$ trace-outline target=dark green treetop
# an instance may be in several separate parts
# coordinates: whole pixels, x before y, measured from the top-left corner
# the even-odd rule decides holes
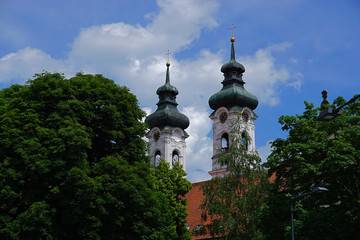
[[[144,112],[139,108],[137,99],[127,88],[116,85],[113,81],[102,76],[78,73],[74,78],[66,79],[61,73],[44,73],[38,74],[24,85],[14,85],[0,91],[0,239],[172,239],[176,234],[176,229],[168,227],[175,213],[171,212],[169,199],[159,189],[157,180],[145,154],[145,143],[142,139],[146,131],[146,125],[140,121],[144,116]]]
[[[169,164],[165,160],[161,160],[155,170],[155,175],[158,181],[158,187],[160,191],[166,195],[167,199],[169,199],[169,203],[173,218],[172,222],[168,222],[168,225],[174,228],[176,235],[171,239],[177,239],[181,240],[192,239],[191,233],[187,228],[186,216],[188,215],[187,206],[187,201],[185,198],[185,194],[191,190],[192,186],[190,182],[185,178],[186,174],[179,162],[177,162],[173,165],[171,170]]]
[[[294,116],[281,116],[279,120],[284,131],[288,131],[288,136],[284,139],[276,139],[272,144],[273,151],[268,159],[269,174],[276,173],[276,179],[273,191],[269,198],[269,208],[267,214],[267,219],[263,220],[269,239],[288,239],[290,235],[290,218],[288,197],[301,193],[309,192],[315,187],[319,186],[328,188],[329,192],[318,194],[313,194],[303,199],[295,212],[295,234],[303,239],[357,239],[360,235],[359,227],[360,221],[360,117],[360,107],[359,103],[353,103],[343,110],[340,116],[329,122],[319,122],[315,120],[319,114],[319,109],[314,107],[312,103],[305,102],[305,110],[303,114]],[[345,103],[344,99],[340,97],[334,101],[332,107],[339,106]],[[275,222],[270,219],[277,219]]]

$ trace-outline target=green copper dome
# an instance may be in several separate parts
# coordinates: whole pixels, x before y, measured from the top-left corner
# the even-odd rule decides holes
[[[245,72],[245,68],[242,64],[238,63],[235,59],[235,55],[234,44],[235,39],[232,36],[231,41],[231,54],[230,61],[226,63],[222,66],[221,70],[224,74],[224,79],[222,82],[223,86],[221,90],[210,97],[209,101],[209,105],[214,111],[221,107],[225,107],[229,109],[236,107],[248,107],[253,110],[258,106],[258,100],[256,96],[248,92],[244,87],[245,82],[242,79],[243,73]]]
[[[154,127],[159,127],[161,130],[166,128],[170,129],[178,127],[184,130],[189,126],[189,120],[187,116],[179,112],[177,108],[176,96],[179,93],[176,87],[175,87],[170,84],[169,69],[170,64],[168,61],[166,65],[167,66],[166,81],[164,85],[158,88],[157,93],[159,96],[159,101],[157,104],[158,108],[155,112],[146,117],[145,122],[149,125],[150,129]]]

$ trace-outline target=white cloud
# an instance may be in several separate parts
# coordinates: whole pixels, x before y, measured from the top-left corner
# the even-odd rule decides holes
[[[186,166],[188,170],[197,169],[202,169],[206,171],[211,170],[211,163],[210,165],[212,154],[212,142],[211,138],[207,136],[211,129],[212,125],[211,121],[208,116],[209,115],[206,109],[199,109],[195,107],[187,107],[183,109],[183,113],[190,119],[190,127],[185,131],[190,135],[187,141],[186,157],[187,159]]]
[[[260,157],[261,157],[262,161],[262,162],[266,162],[267,161],[267,157],[270,155],[271,151],[271,142],[273,141],[269,141],[266,143],[267,144],[258,148],[257,149],[258,152]]]
[[[208,109],[208,99],[212,93],[213,94],[221,89],[222,74],[220,70],[223,61],[219,53],[212,53],[207,50],[203,50],[197,58],[193,60],[182,60],[179,62],[175,62],[174,66],[172,69],[171,76],[173,80],[172,83],[177,86],[180,92],[179,97],[181,99],[181,103],[187,106],[191,105],[191,106],[195,105],[205,109]]]
[[[62,60],[58,60],[52,59],[49,55],[38,49],[28,47],[14,53],[10,53],[0,58],[0,83],[24,83],[26,79],[33,76],[35,73],[39,73],[45,70],[56,71],[61,72],[65,72],[68,68]]]
[[[154,16],[151,23],[146,26],[137,25],[133,26],[122,22],[98,26],[93,26],[89,28],[83,29],[73,43],[70,58],[75,62],[85,63],[91,65],[95,64],[103,70],[111,71],[116,67],[120,67],[113,64],[122,64],[127,63],[131,60],[136,60],[140,64],[153,62],[155,56],[163,55],[168,48],[174,53],[186,47],[200,36],[201,29],[206,28],[212,28],[216,26],[217,22],[212,16],[217,9],[217,5],[213,2],[209,1],[190,1],[186,0],[178,1],[162,0],[157,2],[160,8],[159,14]]]
[[[290,62],[294,64],[297,64],[299,61],[299,59],[295,58],[290,58],[289,61]]]
[[[142,108],[142,109],[146,114],[147,116],[151,114],[152,112],[152,108],[146,107]]]
[[[302,73],[301,72],[297,72],[293,74],[292,75],[293,81],[288,82],[287,86],[292,87],[297,90],[300,91],[303,81],[304,78]]]
[[[211,179],[211,176],[205,171],[201,169],[195,169],[193,170],[188,170],[187,173],[187,179],[191,182],[193,183],[205,181]]]
[[[161,36],[160,41],[164,41],[165,44],[172,44],[173,51],[177,50],[182,47],[185,47],[194,40],[199,38],[201,29],[206,28],[212,28],[218,25],[217,21],[213,17],[214,14],[219,6],[215,1],[202,1],[184,0],[180,1],[162,0],[158,0],[158,4],[160,8],[160,12],[149,26],[149,30],[153,32],[158,36]]]
[[[245,56],[240,58],[246,69],[243,79],[246,83],[245,88],[250,92],[256,95],[261,103],[273,106],[278,104],[280,100],[278,91],[280,86],[284,84],[296,88],[300,88],[301,84],[301,80],[300,75],[296,75],[294,80],[292,75],[285,66],[278,66],[276,63],[276,59],[272,56],[272,52],[284,51],[292,45],[291,43],[285,42],[278,44],[272,45],[264,49],[257,50],[254,56]]]

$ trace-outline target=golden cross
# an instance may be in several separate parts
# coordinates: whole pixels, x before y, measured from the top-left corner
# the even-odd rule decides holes
[[[169,57],[171,53],[170,50],[167,50],[167,53],[164,55],[167,55],[168,59],[168,63],[169,61]]]
[[[233,32],[235,27],[236,29],[236,26],[232,24],[232,27],[228,30],[232,30],[232,38],[233,36]]]

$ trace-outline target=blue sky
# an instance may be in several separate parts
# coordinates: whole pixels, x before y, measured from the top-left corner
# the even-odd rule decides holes
[[[277,121],[280,115],[292,115],[303,112],[305,99],[318,106],[322,100],[320,91],[327,89],[330,101],[339,96],[349,99],[355,94],[360,92],[360,2],[356,0],[335,1],[331,0],[252,0],[202,0],[160,1],[140,0],[124,1],[106,0],[73,1],[67,0],[0,0],[0,89],[15,83],[22,83],[43,70],[63,72],[68,78],[81,70],[86,73],[100,73],[122,85],[126,85],[139,99],[140,107],[149,112],[155,111],[157,100],[156,89],[165,82],[165,54],[168,49],[172,52],[170,59],[171,82],[180,92],[178,97],[179,109],[190,118],[190,126],[187,130],[190,136],[187,141],[187,166],[188,178],[193,182],[209,179],[207,172],[211,169],[212,144],[208,102],[210,96],[221,89],[222,75],[219,68],[230,58],[231,24],[237,25],[234,32],[236,59],[245,66],[244,80],[246,89],[258,97],[259,105],[255,112],[259,117],[256,121],[256,146],[263,158],[270,152],[269,141],[286,136]]]

